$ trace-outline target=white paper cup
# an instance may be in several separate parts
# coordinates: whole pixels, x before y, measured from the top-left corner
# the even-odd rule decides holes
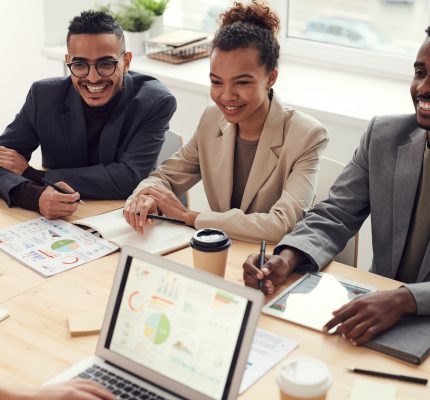
[[[332,383],[332,376],[329,370],[325,364],[318,360],[310,357],[297,357],[284,362],[278,371],[277,376],[277,381],[280,391],[280,396],[281,400],[322,400],[326,399],[327,392]]]

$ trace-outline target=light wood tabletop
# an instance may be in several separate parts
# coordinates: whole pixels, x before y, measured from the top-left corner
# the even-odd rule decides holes
[[[0,308],[8,309],[11,316],[0,324],[0,385],[40,385],[69,366],[94,352],[98,335],[71,337],[67,325],[68,315],[89,309],[104,313],[119,255],[118,252],[49,278],[44,278],[0,252]],[[318,358],[328,365],[334,377],[334,383],[328,394],[328,400],[348,400],[354,379],[360,379],[394,385],[397,390],[396,399],[430,399],[430,387],[410,383],[360,376],[346,372],[347,367],[367,368],[422,377],[430,377],[430,358],[418,367],[363,347],[354,347],[340,337],[326,335],[265,315],[261,315],[259,327],[284,336],[298,342],[299,346],[291,356],[305,355]],[[399,286],[398,282],[333,262],[324,270],[336,275],[375,286],[381,289],[391,289]],[[259,250],[258,244],[234,241],[228,255],[226,279],[242,285],[242,264],[248,254]],[[278,399],[278,391],[275,380],[276,366],[239,398],[244,399]],[[37,217],[35,213],[17,209],[9,209],[0,202],[0,228]],[[88,202],[87,206],[81,206],[73,219],[106,212],[122,206],[123,202]],[[170,259],[186,265],[192,266],[191,248],[187,248],[168,255]],[[293,275],[288,283],[293,282],[299,275]]]

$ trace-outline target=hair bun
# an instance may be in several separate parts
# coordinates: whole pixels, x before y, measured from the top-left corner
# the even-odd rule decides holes
[[[280,26],[280,22],[279,18],[275,12],[271,11],[267,4],[264,0],[253,0],[250,4],[245,5],[239,2],[235,2],[233,7],[220,15],[220,29],[239,21],[260,26],[269,30],[275,35],[279,32]]]

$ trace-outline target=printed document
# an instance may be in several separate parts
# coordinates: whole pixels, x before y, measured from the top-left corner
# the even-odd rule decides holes
[[[7,253],[43,276],[48,277],[107,255],[117,250],[119,247],[63,220],[49,220],[43,217],[35,219],[8,227],[0,230],[0,249]]]
[[[243,378],[241,384],[239,393],[241,394],[271,369],[275,365],[297,347],[298,347],[298,343],[286,338],[258,328],[255,333]]]

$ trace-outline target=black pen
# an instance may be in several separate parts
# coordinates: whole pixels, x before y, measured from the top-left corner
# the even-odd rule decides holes
[[[42,176],[41,181],[49,186],[50,186],[59,192],[63,194],[74,194],[62,188],[54,183],[43,177]],[[80,204],[85,205],[85,204],[81,199],[77,200]]]
[[[147,214],[146,218],[149,219],[156,219],[172,223],[176,224],[185,225],[186,223],[185,221],[176,219],[161,215],[155,214]],[[140,212],[137,212],[136,215],[140,215]]]
[[[356,368],[348,368],[347,370],[354,373],[362,374],[379,377],[392,379],[409,382],[415,383],[422,384],[426,385],[428,382],[428,380],[424,378],[415,377],[389,373],[369,370],[362,369]]]
[[[261,271],[261,269],[265,262],[266,243],[266,241],[262,239],[261,243],[259,257],[259,263],[258,267]],[[258,286],[260,290],[263,288],[263,281],[262,279],[258,281]]]

